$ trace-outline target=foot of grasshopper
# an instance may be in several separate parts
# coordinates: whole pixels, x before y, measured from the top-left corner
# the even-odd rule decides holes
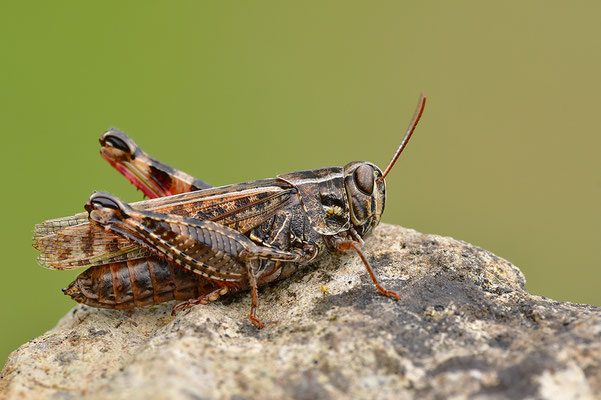
[[[380,283],[363,252],[361,249],[361,245],[359,242],[352,240],[335,239],[333,244],[336,249],[340,251],[346,251],[352,250],[356,251],[359,256],[364,264],[373,282],[378,290],[384,295],[388,297],[394,298],[396,300],[400,300],[400,296],[396,292],[389,290],[385,289]]]
[[[257,327],[257,328],[261,329],[264,327],[264,323],[256,317],[256,308],[255,306],[251,306],[251,311],[249,317],[251,321],[251,323]]]

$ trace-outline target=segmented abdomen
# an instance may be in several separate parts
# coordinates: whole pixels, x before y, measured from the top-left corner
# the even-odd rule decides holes
[[[124,309],[148,305],[173,300],[186,300],[199,297],[217,288],[211,282],[193,273],[155,256],[145,258],[91,267],[79,275],[63,292],[72,297],[75,301],[94,307],[116,309]]]

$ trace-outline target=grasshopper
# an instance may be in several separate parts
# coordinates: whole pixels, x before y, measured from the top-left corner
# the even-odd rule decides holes
[[[251,291],[250,322],[261,329],[265,324],[256,316],[259,286],[287,276],[331,251],[357,252],[375,285],[383,295],[399,300],[399,295],[381,285],[361,248],[367,235],[378,225],[385,205],[386,191],[385,179],[408,142],[423,112],[426,98],[421,94],[415,113],[399,146],[384,171],[369,162],[352,162],[343,167],[332,167],[281,174],[274,178],[216,187],[173,168],[149,156],[124,133],[112,128],[100,138],[102,156],[151,200],[128,204],[110,193],[94,192],[84,206],[87,213],[46,221],[36,226],[34,233],[34,247],[40,251],[38,262],[45,267],[58,270],[88,267],[64,292],[77,301],[91,306],[118,309],[135,307],[171,300],[186,300],[174,307],[173,311],[216,300],[219,296],[243,290]]]

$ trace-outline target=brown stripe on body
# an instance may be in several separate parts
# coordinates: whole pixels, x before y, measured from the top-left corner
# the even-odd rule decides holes
[[[174,298],[178,300],[185,300],[197,297],[203,286],[210,286],[210,282],[201,278],[197,275],[182,268],[176,266],[175,268],[171,268],[174,285]]]
[[[124,267],[123,263],[111,263],[110,266],[110,270],[113,282],[114,291],[116,304],[120,304],[127,303],[133,300],[132,284],[131,277],[128,267]]]
[[[95,277],[98,296],[98,301],[101,303],[113,306],[115,305],[115,296],[114,291],[113,280],[112,275],[110,270],[110,266],[106,266],[92,274],[94,280]]]
[[[152,281],[152,285],[154,289],[153,296],[154,301],[157,303],[173,299],[172,293],[175,288],[171,273],[169,268],[154,268],[154,265],[150,266]]]
[[[154,291],[152,284],[151,270],[150,263],[144,266],[141,262],[143,260],[130,260],[126,262],[130,273],[132,289],[133,299],[136,306],[141,306],[151,304],[153,303],[152,298]],[[151,301],[147,300],[151,297]]]

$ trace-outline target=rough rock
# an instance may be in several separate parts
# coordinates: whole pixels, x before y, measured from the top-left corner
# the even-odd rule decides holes
[[[558,302],[525,292],[525,279],[518,268],[487,251],[461,241],[383,224],[367,242],[365,250],[384,286],[400,292],[402,299],[397,302],[378,294],[357,255],[336,255],[287,279],[261,289],[259,315],[267,326],[259,331],[247,319],[251,296],[246,292],[170,316],[172,303],[126,311],[98,310],[77,305],[52,330],[14,350],[0,376],[0,397],[15,399],[37,398],[144,399],[316,399],[359,398],[398,399],[474,398],[479,399],[513,398],[544,399],[601,397],[601,307]]]

